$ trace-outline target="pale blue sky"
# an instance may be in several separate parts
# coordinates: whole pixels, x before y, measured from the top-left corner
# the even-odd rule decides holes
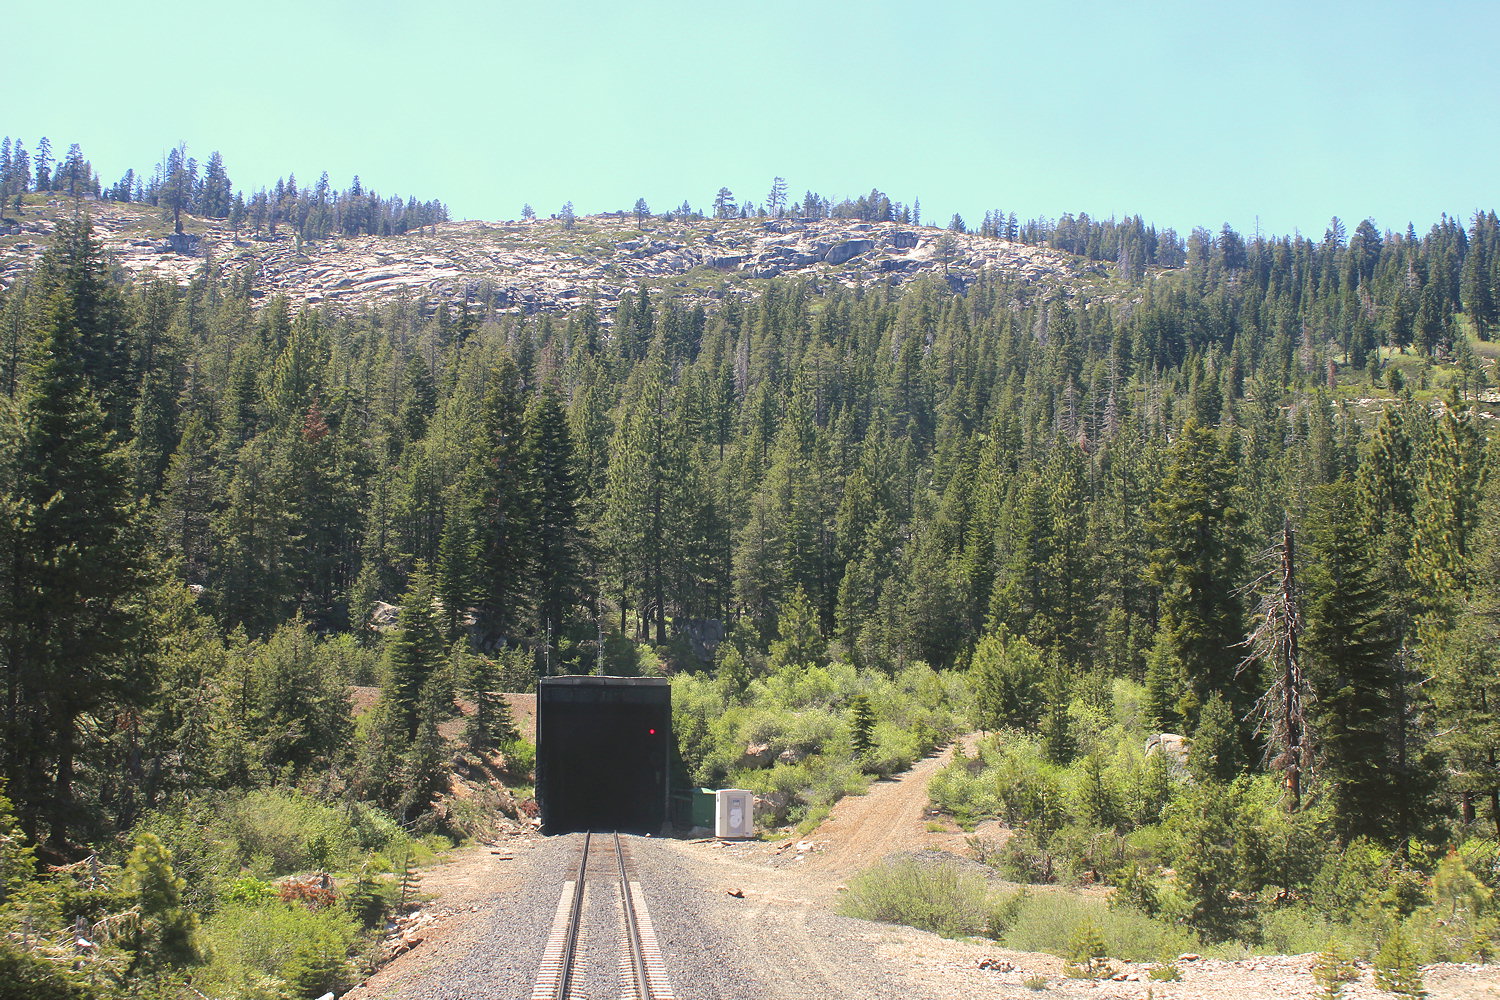
[[[1034,215],[1135,213],[1180,230],[1229,222],[1244,231],[1321,233],[1331,215],[1397,228],[1493,207],[1500,143],[1500,3],[1489,0],[1442,2],[990,2],[670,2],[602,3],[360,2],[160,3],[74,0],[60,8],[36,2],[10,4],[0,19],[0,134],[20,135],[32,151],[43,133],[60,153],[77,140],[108,184],[130,166],[147,170],[180,138],[200,160],[220,149],[235,185],[250,190],[291,171],[310,182],[324,169],[341,189],[355,172],[383,193],[443,198],[458,218],[515,218],[526,201],[546,215],[570,198],[581,213],[629,207],[641,195],[657,210],[689,201],[706,207],[721,184],[759,203],[778,174],[798,198],[808,187],[834,199],[879,187],[901,202],[920,197],[925,219],[945,222],[955,210],[976,225],[988,207]]]

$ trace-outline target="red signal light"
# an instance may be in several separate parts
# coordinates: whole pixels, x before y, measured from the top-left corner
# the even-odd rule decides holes
[[[656,730],[655,728],[652,728],[648,729],[648,734],[651,735],[655,735],[657,731]]]

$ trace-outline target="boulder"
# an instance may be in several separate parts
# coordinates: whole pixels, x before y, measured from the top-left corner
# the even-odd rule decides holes
[[[832,265],[841,265],[856,256],[874,249],[874,241],[867,239],[856,239],[836,244],[827,250],[823,257],[824,261]]]
[[[1171,765],[1176,769],[1185,768],[1189,750],[1189,740],[1180,734],[1160,733],[1148,737],[1145,747],[1145,754],[1148,758],[1157,753],[1163,753]]]
[[[776,755],[774,748],[764,743],[751,743],[746,747],[742,759],[742,765],[749,767],[763,767],[769,765]]]
[[[919,237],[914,233],[907,231],[895,231],[887,234],[886,241],[892,249],[913,249],[919,245]]]
[[[369,627],[373,630],[382,632],[394,627],[400,611],[399,607],[382,601],[375,601],[369,616]]]
[[[797,746],[792,746],[783,750],[776,756],[776,760],[781,763],[790,764],[796,764],[808,756],[808,751],[804,748]]]

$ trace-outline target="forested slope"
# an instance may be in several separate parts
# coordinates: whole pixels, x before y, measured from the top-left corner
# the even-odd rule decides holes
[[[43,259],[0,297],[0,504],[0,652],[5,690],[3,765],[19,831],[51,861],[73,861],[97,845],[122,862],[130,830],[154,830],[222,881],[331,864],[329,843],[266,868],[251,841],[230,861],[188,835],[196,811],[302,792],[418,822],[446,781],[453,752],[436,733],[464,691],[478,704],[466,743],[484,754],[513,739],[492,691],[546,671],[704,671],[682,689],[684,762],[704,781],[737,769],[757,697],[814,707],[799,753],[868,761],[913,754],[962,719],[972,689],[980,727],[1039,730],[1059,763],[1084,753],[1069,706],[1106,703],[1115,682],[1140,683],[1151,726],[1196,737],[1203,783],[1267,769],[1290,773],[1333,839],[1433,850],[1500,823],[1500,723],[1496,722],[1500,536],[1490,426],[1500,230],[1492,213],[1403,234],[1334,225],[1321,242],[1192,233],[1168,268],[1154,230],[1073,220],[1031,234],[1109,265],[1095,291],[982,271],[962,293],[936,275],[895,287],[778,280],[717,305],[644,287],[622,296],[608,324],[591,308],[529,316],[487,308],[426,312],[412,298],[350,312],[303,306],[257,288],[256,274],[206,268],[187,284],[118,281],[83,215],[61,222]],[[219,921],[228,896],[190,897],[163,905],[156,938],[119,944],[118,968],[170,977],[191,963],[185,906]],[[103,920],[165,864],[144,849],[112,896],[53,890],[38,921]],[[346,687],[375,680],[384,697],[355,725]],[[383,638],[366,627],[377,600],[401,605],[397,627]],[[5,902],[27,899],[26,858],[10,853]],[[816,781],[799,757],[776,773]],[[1099,827],[1125,833],[1127,818],[1100,814]],[[371,819],[371,850],[389,839]]]

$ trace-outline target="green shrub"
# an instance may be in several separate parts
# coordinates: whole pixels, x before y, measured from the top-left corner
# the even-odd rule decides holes
[[[62,964],[50,961],[37,952],[24,950],[19,943],[4,935],[0,935],[0,991],[10,996],[27,1000],[88,1000],[99,995],[86,982],[74,981]]]
[[[997,816],[1001,807],[994,781],[987,775],[982,773],[983,761],[957,758],[939,771],[930,783],[928,793],[932,804],[940,810],[954,817],[961,826],[970,829],[980,821]]]
[[[994,864],[1001,873],[1011,880],[1025,884],[1050,884],[1056,880],[1056,862],[1052,852],[1038,841],[1031,829],[1023,829],[1009,838],[996,854]]]
[[[1312,975],[1322,990],[1322,1000],[1341,1000],[1344,985],[1357,980],[1359,976],[1358,966],[1338,942],[1330,939],[1314,961],[1312,968]]]
[[[1427,996],[1420,966],[1415,952],[1401,927],[1398,923],[1387,936],[1375,958],[1374,967],[1374,981],[1378,988],[1394,994],[1410,997],[1422,997]]]
[[[846,795],[861,792],[869,785],[858,764],[846,757],[841,759],[811,756],[795,764],[779,763],[770,768],[736,772],[732,777],[738,786],[752,791],[769,803],[769,808],[758,813],[757,822],[763,826],[777,826],[800,822],[811,810],[830,805]]]
[[[276,898],[277,892],[275,885],[269,881],[249,875],[244,875],[229,882],[222,892],[224,902],[255,905]]]
[[[1028,897],[1028,891],[1024,888],[1016,892],[1002,897],[989,907],[985,925],[985,935],[997,941],[1003,939],[1006,932],[1016,921]]]
[[[1090,920],[1085,920],[1077,926],[1070,937],[1065,956],[1064,972],[1068,975],[1076,978],[1097,979],[1107,978],[1112,971],[1107,958],[1107,947],[1098,926]]]
[[[1347,945],[1352,935],[1356,936],[1360,933],[1346,924],[1337,924],[1305,905],[1283,906],[1265,905],[1259,917],[1260,930],[1257,936],[1263,949],[1268,952],[1282,954],[1305,954],[1326,949],[1332,943]]]
[[[327,992],[343,992],[353,980],[348,957],[358,937],[353,917],[336,906],[315,911],[277,902],[258,906],[233,905],[225,908],[206,927],[212,958],[201,977],[211,995],[215,987],[231,994],[248,984],[280,984],[284,991],[301,996],[317,996]]]
[[[536,746],[522,737],[504,744],[500,748],[507,772],[513,778],[524,780],[531,779],[535,772]]]
[[[1203,942],[1186,928],[1125,909],[1111,909],[1099,900],[1061,892],[1037,892],[1024,897],[1013,922],[1000,941],[1004,947],[1021,951],[1036,951],[1066,956],[1073,933],[1085,920],[1100,929],[1108,954],[1121,960],[1133,962],[1156,961],[1185,952],[1205,950]]]
[[[989,913],[986,903],[986,883],[982,877],[964,871],[955,863],[925,863],[914,861],[898,861],[881,865],[862,874],[852,881],[840,904],[840,912],[850,916],[911,926],[948,936],[960,936],[974,933],[985,927]]]

